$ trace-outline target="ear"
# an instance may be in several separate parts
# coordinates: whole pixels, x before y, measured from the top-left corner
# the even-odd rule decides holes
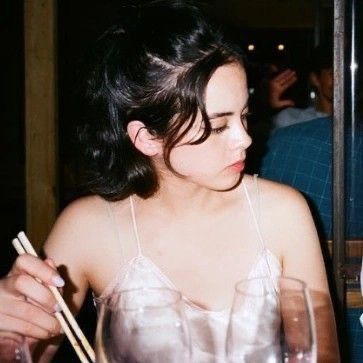
[[[143,122],[135,120],[136,121],[130,121],[127,126],[127,131],[130,138],[135,147],[144,154],[148,156],[154,156],[162,152],[162,143],[158,140],[152,135],[150,133]]]

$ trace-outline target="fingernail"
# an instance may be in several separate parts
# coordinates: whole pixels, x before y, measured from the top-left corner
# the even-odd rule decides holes
[[[62,308],[57,302],[54,306],[55,313],[56,312],[61,312],[62,310]]]
[[[65,285],[65,281],[59,276],[57,275],[52,278],[52,281],[56,287],[63,287]]]

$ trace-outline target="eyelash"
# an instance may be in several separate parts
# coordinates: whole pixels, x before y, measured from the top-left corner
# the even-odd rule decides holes
[[[224,126],[212,129],[211,130],[211,134],[219,134],[223,132],[229,126],[225,125]],[[245,113],[241,115],[241,120],[244,125],[247,123],[249,115],[250,117],[251,115],[251,113]]]
[[[213,129],[212,127],[211,131],[211,134],[219,134],[223,132],[227,127],[228,126],[223,126],[221,127],[215,128]]]

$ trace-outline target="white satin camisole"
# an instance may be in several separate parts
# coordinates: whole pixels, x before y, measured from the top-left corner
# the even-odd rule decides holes
[[[190,329],[193,355],[193,362],[204,363],[225,363],[225,341],[229,316],[229,309],[221,311],[212,311],[201,308],[184,296],[185,310]],[[96,305],[106,298],[114,291],[138,288],[157,287],[165,287],[179,290],[158,267],[151,259],[143,255],[136,222],[135,212],[132,198],[130,198],[131,209],[135,238],[138,249],[138,255],[133,258],[125,264],[99,297],[95,298]],[[244,181],[242,181],[243,187],[249,206],[252,217],[256,230],[259,252],[255,261],[248,275],[248,278],[261,277],[276,277],[281,275],[281,266],[279,261],[275,255],[266,248],[261,232],[258,219],[250,198],[249,193]],[[121,244],[121,235],[112,207],[111,203],[108,203],[108,210]],[[258,197],[257,202],[259,201],[257,175],[255,177],[255,189]],[[249,325],[248,330],[257,329],[257,321],[255,327]],[[274,285],[270,287],[274,290]]]

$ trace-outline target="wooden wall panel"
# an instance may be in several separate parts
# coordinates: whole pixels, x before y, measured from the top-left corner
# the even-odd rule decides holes
[[[24,0],[25,80],[25,122],[26,156],[26,207],[27,233],[36,248],[39,249],[43,243],[55,219],[58,201],[57,192],[57,92],[57,82],[56,51],[57,45],[56,0]]]

